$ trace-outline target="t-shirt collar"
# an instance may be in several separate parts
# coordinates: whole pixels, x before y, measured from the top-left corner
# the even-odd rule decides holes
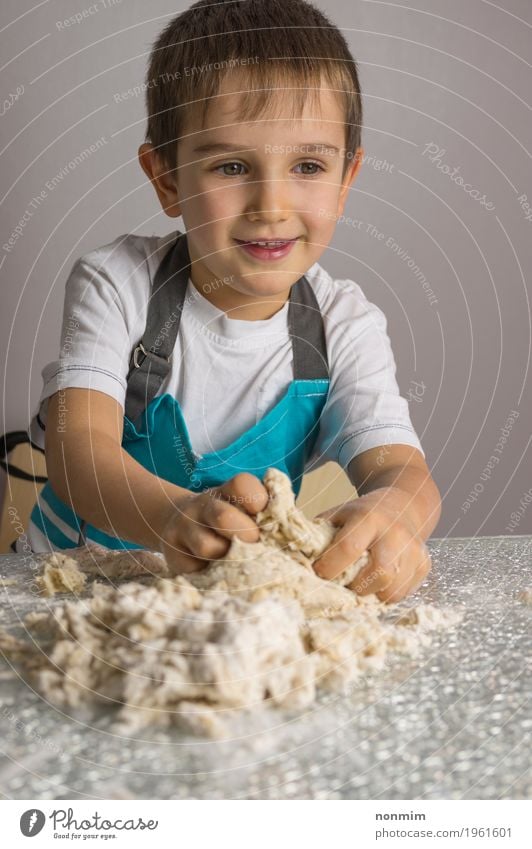
[[[223,311],[210,302],[194,285],[189,276],[185,302],[186,308],[191,309],[194,317],[198,322],[205,326],[214,334],[230,339],[243,339],[251,337],[255,339],[280,334],[286,335],[289,302],[287,301],[272,317],[262,320],[246,320],[231,318]]]

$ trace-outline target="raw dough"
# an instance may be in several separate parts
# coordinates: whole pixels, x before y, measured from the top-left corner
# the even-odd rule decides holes
[[[78,567],[78,562],[71,557],[57,552],[49,556],[40,575],[36,576],[35,583],[39,590],[40,594],[50,597],[60,592],[80,593],[84,588],[87,577]]]
[[[90,543],[79,549],[70,550],[75,557],[81,570],[92,577],[100,577],[119,580],[141,577],[170,576],[170,572],[163,555],[159,553],[138,549],[127,550],[125,554],[120,550],[109,550],[94,543]]]
[[[111,551],[93,543],[84,547],[70,550],[72,556],[56,552],[48,556],[40,575],[36,576],[35,583],[43,596],[51,596],[63,592],[76,593],[83,591],[88,576],[112,579],[169,575],[169,571],[163,556],[154,552],[129,550],[125,555],[120,551]]]
[[[269,470],[265,478],[271,501],[258,518],[262,540],[254,545],[234,538],[226,556],[199,572],[183,577],[159,577],[169,572],[161,555],[140,551],[110,553],[94,546],[72,551],[83,577],[143,578],[117,584],[92,582],[92,595],[80,601],[64,601],[50,612],[35,612],[25,619],[28,628],[39,633],[41,643],[18,640],[0,631],[0,648],[11,658],[22,661],[47,699],[58,704],[78,706],[97,701],[120,704],[119,729],[127,732],[149,723],[176,724],[187,730],[219,737],[227,732],[226,718],[237,710],[252,710],[268,704],[297,710],[313,702],[318,688],[342,690],[363,673],[381,670],[390,650],[414,656],[430,639],[429,630],[450,625],[450,620],[426,604],[390,623],[390,608],[373,596],[357,596],[338,582],[321,580],[312,569],[312,561],[329,545],[334,532],[329,522],[309,522],[295,507],[289,481],[277,470]],[[62,555],[51,555],[53,569],[63,569]]]
[[[422,604],[408,610],[395,620],[396,624],[404,625],[419,626],[421,632],[425,634],[431,631],[449,627],[457,623],[461,617],[460,613],[452,609],[443,609],[428,605]]]
[[[0,587],[7,587],[14,586],[17,584],[17,580],[13,578],[0,578]]]
[[[519,593],[518,597],[520,601],[527,605],[532,605],[532,586],[523,590]]]
[[[306,617],[329,616],[357,607],[357,598],[351,591],[333,582],[321,579],[310,566],[305,566],[296,560],[285,550],[263,542],[249,543],[234,538],[226,556],[214,562],[206,569],[186,576],[191,584],[206,593],[220,597],[228,593],[252,603],[257,602],[273,594],[280,599],[295,599],[300,605]]]
[[[257,515],[257,523],[262,530],[261,538],[264,542],[273,544],[281,548],[293,558],[310,569],[312,564],[331,543],[336,531],[332,523],[322,518],[310,520],[296,507],[294,495],[289,478],[277,469],[271,467],[265,474],[263,482],[269,494],[269,501],[265,509]],[[370,561],[367,550],[359,559],[340,575],[333,579],[334,582],[346,586],[350,585],[358,573]]]

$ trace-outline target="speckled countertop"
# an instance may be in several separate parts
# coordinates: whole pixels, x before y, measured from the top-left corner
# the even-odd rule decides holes
[[[532,784],[530,777],[530,625],[532,608],[519,599],[519,592],[532,586],[532,536],[435,539],[429,542],[434,566],[428,581],[408,603],[419,601],[463,607],[466,615],[459,626],[438,634],[419,660],[396,659],[387,672],[353,686],[348,695],[321,696],[315,705],[298,715],[269,710],[238,723],[231,740],[220,742],[186,736],[180,732],[145,729],[132,739],[113,733],[110,713],[68,714],[44,702],[0,660],[0,795],[5,798],[46,799],[143,799],[255,798],[260,799],[452,799],[531,798]],[[18,579],[16,584],[0,587],[3,626],[12,626],[46,600],[36,600],[29,590],[31,566],[21,555],[0,556],[0,576]]]

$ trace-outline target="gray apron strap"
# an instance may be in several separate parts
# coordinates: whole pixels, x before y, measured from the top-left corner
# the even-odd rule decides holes
[[[142,339],[132,352],[129,372],[127,376],[127,387],[125,403],[125,415],[134,423],[156,396],[170,369],[170,360],[176,341],[189,276],[190,260],[185,234],[179,235],[159,265],[152,286],[152,292],[148,306],[147,321]]]
[[[327,351],[323,319],[314,291],[304,275],[291,288],[288,313],[288,329],[292,342],[294,379],[299,380],[328,379],[329,375]]]
[[[156,396],[170,369],[170,359],[176,342],[190,271],[190,260],[185,233],[181,233],[164,257],[156,273],[148,306],[147,323],[142,339],[132,352],[127,382],[125,414],[134,423]],[[317,299],[307,279],[303,276],[291,288],[288,313],[288,330],[292,340],[294,380],[309,380],[329,377],[327,353],[323,320]]]

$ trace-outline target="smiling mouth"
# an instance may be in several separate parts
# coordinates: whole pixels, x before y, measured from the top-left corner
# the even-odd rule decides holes
[[[243,240],[235,239],[236,242],[243,245],[255,245],[261,247],[268,248],[272,248],[281,247],[291,242],[295,242],[300,237],[296,237],[291,239],[275,240]]]

